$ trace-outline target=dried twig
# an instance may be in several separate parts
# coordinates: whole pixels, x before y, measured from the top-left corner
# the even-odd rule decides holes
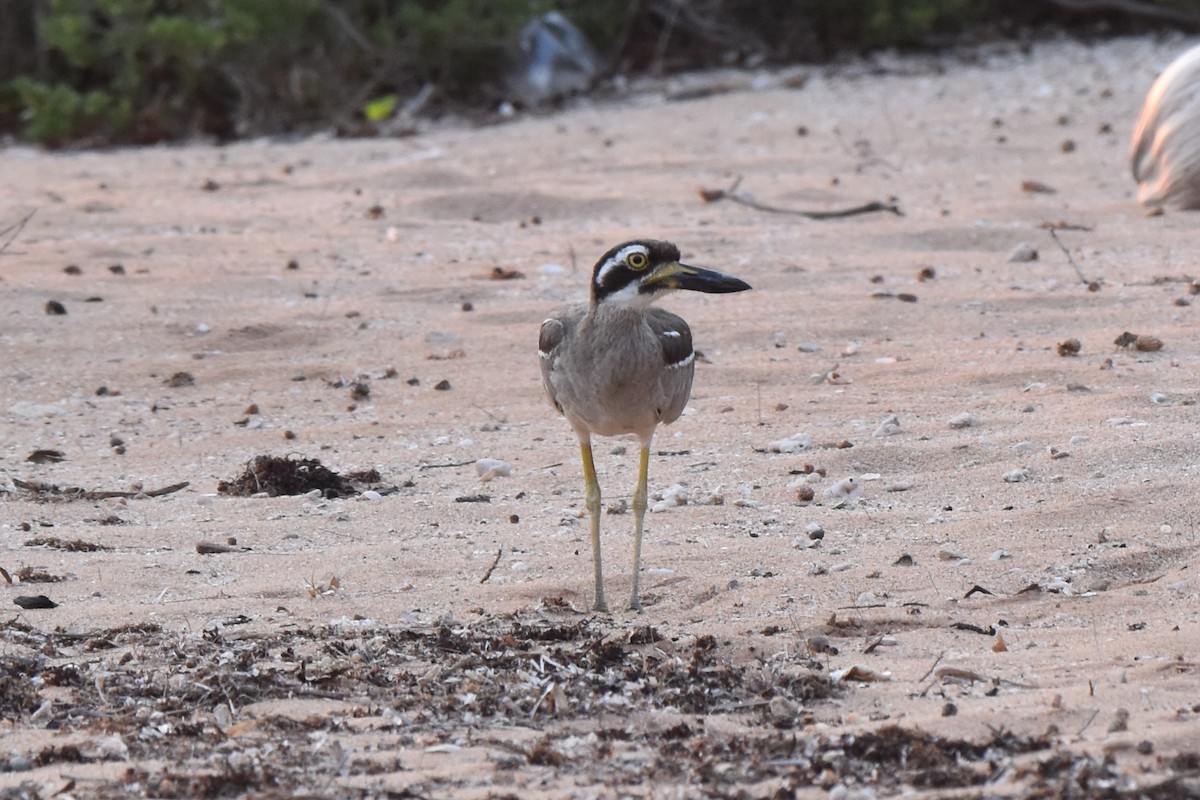
[[[1082,226],[1070,226],[1064,223],[1058,223],[1056,224],[1047,224],[1043,226],[1049,233],[1052,238],[1055,242],[1065,254],[1070,264],[1075,271],[1080,281],[1085,284],[1092,283],[1083,274],[1073,257],[1070,251],[1059,238],[1057,234],[1058,230],[1091,230]]]
[[[812,211],[784,208],[761,203],[748,196],[738,193],[737,190],[742,180],[740,175],[728,190],[716,189],[700,189],[700,196],[707,203],[727,200],[764,212],[794,215],[816,220],[834,219],[875,212],[890,212],[898,216],[904,216],[894,196],[885,202],[875,201],[851,208],[826,211],[822,210]]]
[[[0,255],[4,252],[21,232],[36,213],[36,208],[16,223],[0,230],[0,236],[8,235],[8,238],[0,246]]]
[[[418,465],[418,469],[453,468],[473,465],[476,463],[473,459],[468,461],[456,462],[437,464],[422,464]]]
[[[919,683],[924,681],[931,676],[946,653],[944,652],[940,652],[928,670],[917,682]]]
[[[497,555],[480,580],[480,584],[485,584],[493,573],[502,557],[503,551],[502,547],[498,549]]]
[[[72,499],[94,500],[120,498],[158,497],[173,493],[189,486],[190,482],[185,481],[155,490],[131,491],[118,491],[86,490],[76,487],[63,487],[38,481],[23,481],[19,479],[12,478],[14,485],[21,489],[41,495],[47,495]]]

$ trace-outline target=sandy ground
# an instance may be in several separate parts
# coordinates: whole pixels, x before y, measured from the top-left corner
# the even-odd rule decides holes
[[[658,796],[882,796],[909,790],[936,796],[1116,795],[1141,787],[1194,788],[1200,750],[1197,399],[1196,213],[1147,217],[1136,204],[1127,166],[1128,135],[1147,87],[1184,41],[1123,40],[1090,47],[1064,42],[962,59],[884,59],[790,80],[708,76],[732,91],[672,102],[661,88],[486,128],[437,128],[400,140],[269,142],[56,154],[0,150],[0,229],[37,212],[0,255],[0,418],[3,422],[2,564],[14,579],[4,596],[48,594],[58,608],[12,611],[5,630],[4,796]],[[739,275],[755,288],[737,296],[671,296],[662,304],[688,318],[702,354],[689,411],[655,439],[651,493],[681,485],[690,501],[649,514],[643,569],[645,612],[594,615],[579,458],[572,432],[542,398],[535,348],[538,323],[559,303],[584,297],[592,263],[609,246],[640,235],[674,240],[689,261]],[[314,458],[338,472],[378,469],[378,493],[343,499],[219,496],[257,454]],[[621,645],[613,664],[689,672],[704,690],[715,669],[738,689],[708,704],[681,702],[648,672],[589,695],[586,658],[605,642]],[[830,210],[895,197],[902,211],[815,221],[700,198],[741,178],[739,190],[770,206]],[[977,757],[976,778],[933,780],[914,751],[1002,741],[1024,743]],[[620,601],[630,588],[630,514],[603,517],[609,598]],[[597,446],[606,506],[632,490],[637,448],[608,439]],[[848,741],[887,734],[905,738],[874,772],[850,770]],[[506,646],[537,667],[507,674],[512,705],[479,706]],[[230,689],[282,664],[297,687],[323,669],[323,692]],[[160,497],[48,496],[13,482],[127,492],[190,484]],[[221,691],[193,676],[250,648],[257,666],[228,673]],[[833,697],[782,691],[781,675],[832,684]],[[511,463],[511,476],[481,482],[473,462],[486,456]],[[1157,352],[1115,345],[1124,331],[1161,339]],[[234,537],[237,551],[203,556],[195,545]],[[826,490],[851,475],[862,489],[844,502]],[[809,447],[780,454],[768,445],[799,434]],[[60,450],[62,462],[28,463],[36,449]],[[365,664],[386,676],[349,685]],[[108,548],[85,553],[61,548],[76,540]],[[1025,243],[1037,260],[1009,259]]]

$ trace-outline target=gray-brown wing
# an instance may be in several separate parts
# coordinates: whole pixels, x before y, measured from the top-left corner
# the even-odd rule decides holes
[[[544,320],[540,328],[538,349],[541,376],[544,390],[549,401],[562,414],[563,409],[556,392],[552,375],[556,369],[558,360],[564,351],[578,324],[584,313],[584,309],[570,307],[560,311],[556,315]]]
[[[650,308],[645,319],[662,347],[664,369],[659,380],[659,387],[664,399],[660,412],[660,419],[665,425],[675,421],[682,413],[689,399],[694,375],[694,355],[691,332],[686,322],[679,316],[659,308]]]

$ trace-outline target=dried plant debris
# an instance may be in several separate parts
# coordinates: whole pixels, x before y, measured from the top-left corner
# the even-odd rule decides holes
[[[172,374],[171,376],[164,380],[164,384],[169,387],[174,388],[186,387],[195,385],[195,378],[191,373],[184,371],[180,371]]]
[[[1069,357],[1078,356],[1082,346],[1080,340],[1071,338],[1057,344],[1056,349],[1059,356],[1064,357]]]
[[[25,459],[27,462],[40,464],[53,463],[59,463],[67,459],[63,452],[55,449],[36,449],[29,454]]]
[[[818,660],[796,654],[738,664],[713,636],[668,636],[648,624],[624,629],[589,619],[567,622],[518,616],[413,628],[357,622],[253,631],[246,615],[236,615],[191,634],[149,624],[86,632],[41,631],[19,618],[0,624],[0,713],[17,729],[7,761],[58,769],[71,764],[124,760],[123,769],[89,778],[89,797],[310,796],[314,774],[328,776],[321,794],[356,799],[375,797],[392,776],[413,776],[401,753],[452,754],[469,747],[487,750],[488,774],[466,779],[462,770],[423,771],[420,783],[395,796],[453,796],[491,784],[495,773],[536,767],[547,788],[629,785],[688,785],[688,796],[722,798],[758,796],[752,789],[769,785],[777,798],[851,786],[881,797],[921,789],[982,792],[997,780],[1021,796],[1133,797],[1117,789],[1137,789],[1145,797],[1187,796],[1195,786],[1196,755],[1159,757],[1153,773],[1124,778],[1113,761],[1066,748],[1067,734],[1024,735],[994,727],[976,740],[953,738],[891,723],[851,732],[812,726],[813,711],[850,686],[834,687]],[[70,741],[38,739],[22,751],[20,733],[33,725],[46,732],[70,731]]]
[[[262,494],[273,497],[280,496],[302,495],[318,490],[324,497],[331,498],[354,496],[369,488],[386,494],[395,489],[381,486],[382,479],[377,470],[372,469],[353,472],[343,475],[331,470],[316,459],[295,458],[260,455],[249,462],[243,473],[234,480],[218,482],[218,493],[239,496],[248,496]]]
[[[181,482],[157,489],[148,490],[140,489],[126,491],[120,490],[87,490],[77,487],[65,487],[38,481],[29,481],[13,478],[13,483],[17,488],[30,493],[40,500],[96,500],[120,498],[128,499],[158,497],[179,491],[189,486],[189,482]]]
[[[67,540],[56,537],[35,537],[25,541],[23,546],[32,547],[42,547],[69,552],[96,552],[112,549],[105,546],[80,539]]]
[[[26,566],[16,571],[16,577],[22,583],[51,583],[64,581],[65,577],[51,574],[43,568],[38,568]]]

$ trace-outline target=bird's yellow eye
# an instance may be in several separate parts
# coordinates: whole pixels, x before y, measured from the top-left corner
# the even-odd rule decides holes
[[[643,270],[648,266],[649,262],[648,256],[642,252],[633,252],[628,255],[626,259],[626,263],[628,267],[634,270]]]

